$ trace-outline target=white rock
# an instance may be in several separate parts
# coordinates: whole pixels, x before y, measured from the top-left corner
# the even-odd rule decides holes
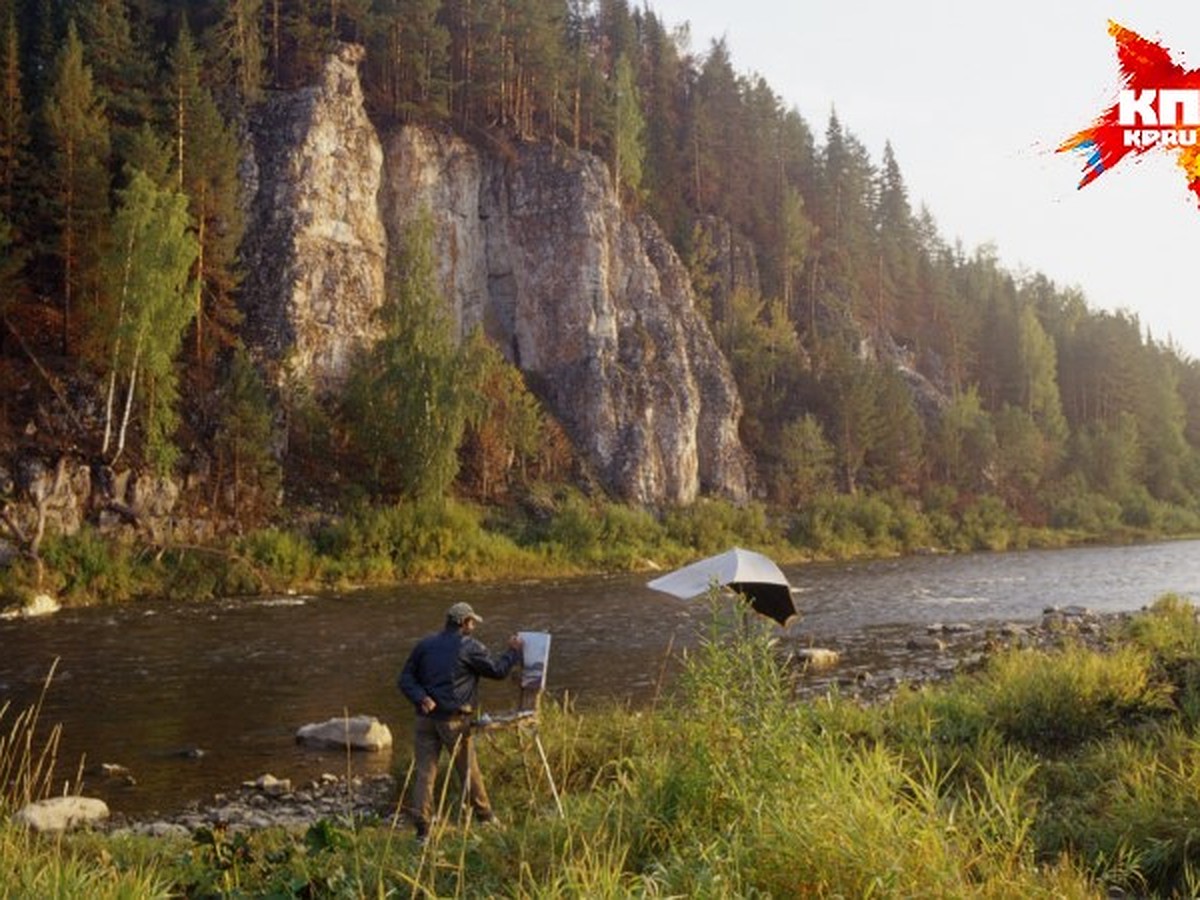
[[[811,669],[817,670],[831,667],[837,664],[841,655],[836,651],[824,648],[804,648],[797,651],[796,656]]]
[[[391,731],[374,716],[360,715],[348,718],[340,717],[303,726],[296,733],[297,741],[313,747],[333,749],[345,749],[348,744],[351,749],[373,752],[389,749],[393,742]]]
[[[74,796],[66,796],[37,801],[26,806],[16,813],[14,820],[37,831],[46,832],[62,832],[74,827],[102,820],[109,816],[109,809],[103,801],[98,799]]]
[[[22,607],[7,610],[0,614],[0,619],[10,620],[20,618],[30,618],[44,616],[59,612],[61,607],[54,598],[46,594],[37,594],[29,603]]]
[[[46,594],[38,594],[33,599],[24,609],[22,614],[26,617],[35,617],[49,615],[60,611],[61,607],[59,603],[52,597]]]
[[[280,796],[291,792],[292,788],[290,779],[280,779],[268,773],[261,776],[253,782],[245,782],[243,786],[255,788],[270,796]]]

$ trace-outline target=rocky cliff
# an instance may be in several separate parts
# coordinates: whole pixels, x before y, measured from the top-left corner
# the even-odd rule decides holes
[[[268,102],[253,122],[253,165],[248,167],[252,212],[245,251],[247,315],[256,344],[322,393],[336,389],[354,348],[373,335],[371,313],[382,297],[384,247],[395,249],[409,221],[426,209],[433,217],[441,280],[462,334],[480,325],[518,367],[612,492],[641,503],[688,503],[704,492],[742,499],[748,494],[748,462],[736,434],[741,405],[730,371],[696,308],[686,271],[653,221],[621,209],[603,163],[587,154],[536,144],[476,147],[455,136],[409,126],[379,137],[366,119],[356,73],[357,51],[346,47],[329,60],[319,86]]]
[[[377,205],[382,173],[382,150],[378,136],[365,111],[357,67],[363,56],[361,48],[345,45],[328,60],[319,83],[306,89],[273,97],[254,111],[242,170],[248,209],[246,236],[241,250],[247,333],[250,341],[321,395],[340,388],[353,354],[377,332],[373,314],[382,298],[387,247]]]

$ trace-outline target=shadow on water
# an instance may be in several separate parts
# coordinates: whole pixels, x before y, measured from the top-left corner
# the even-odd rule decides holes
[[[71,778],[82,756],[88,768],[109,762],[131,770],[135,786],[89,776],[86,787],[118,810],[133,814],[173,810],[268,772],[300,782],[326,772],[346,772],[348,762],[342,754],[314,752],[293,742],[297,727],[344,713],[376,715],[391,727],[401,758],[406,758],[411,713],[394,684],[409,647],[422,635],[439,627],[447,606],[466,599],[486,618],[478,635],[495,649],[515,630],[544,630],[554,634],[548,681],[551,695],[570,697],[579,709],[611,700],[648,703],[662,675],[669,681],[678,657],[665,655],[692,644],[708,619],[707,610],[647,589],[645,576],[626,575],[500,584],[410,586],[336,594],[227,601],[208,605],[143,603],[116,608],[68,610],[50,618],[0,622],[0,704],[10,699],[18,710],[35,698],[55,656],[62,659],[43,711],[42,724],[64,723],[58,770],[59,779]],[[904,637],[934,622],[1031,620],[1047,605],[1084,605],[1101,612],[1137,609],[1168,590],[1200,599],[1200,541],[1006,554],[920,557],[864,563],[808,566],[789,569],[804,619],[791,630],[801,642],[842,649],[854,667],[894,665],[905,654]],[[482,699],[486,709],[510,709],[517,693],[513,684],[488,682]],[[391,770],[392,754],[355,755],[354,771],[368,773]]]

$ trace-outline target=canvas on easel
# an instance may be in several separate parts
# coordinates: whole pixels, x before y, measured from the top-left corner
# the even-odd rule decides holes
[[[540,695],[545,688],[551,640],[551,635],[546,632],[523,631],[518,633],[523,642],[523,662],[520,680],[521,694],[520,709],[536,709]]]

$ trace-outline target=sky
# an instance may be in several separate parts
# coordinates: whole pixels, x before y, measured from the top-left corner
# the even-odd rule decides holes
[[[1054,152],[1061,142],[1087,126],[1116,99],[1120,84],[1114,42],[1106,30],[1110,19],[1170,48],[1177,63],[1200,68],[1200,7],[1192,0],[1009,0],[1005,4],[939,0],[645,0],[668,27],[690,22],[690,50],[703,54],[714,39],[725,37],[736,72],[761,74],[788,107],[797,108],[821,143],[831,109],[879,163],[886,140],[892,143],[914,210],[926,204],[947,241],[960,240],[967,252],[990,243],[1004,267],[1015,274],[1042,272],[1060,287],[1079,287],[1091,308],[1133,312],[1155,341],[1171,340],[1183,355],[1200,360],[1200,208],[1173,156],[1161,150],[1125,160],[1083,189],[1076,189],[1083,170],[1082,156]]]

